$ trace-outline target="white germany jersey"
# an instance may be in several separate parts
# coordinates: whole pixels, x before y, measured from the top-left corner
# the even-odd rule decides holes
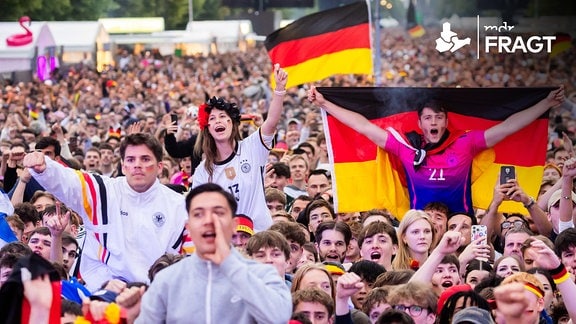
[[[238,143],[236,152],[227,159],[221,162],[215,163],[213,177],[211,182],[215,183],[227,190],[235,197],[238,204],[238,209],[237,214],[244,214],[248,216],[253,220],[255,232],[266,230],[272,225],[272,221],[270,213],[266,205],[263,181],[265,166],[271,145],[272,147],[273,136],[261,136],[260,128],[248,137]],[[193,178],[193,188],[208,182],[209,177],[205,167],[205,161],[204,159],[196,169]]]

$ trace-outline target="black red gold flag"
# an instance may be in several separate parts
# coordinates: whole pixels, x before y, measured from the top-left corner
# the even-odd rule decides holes
[[[278,63],[287,71],[289,76],[287,87],[321,80],[336,74],[372,74],[372,60],[368,8],[366,2],[362,1],[308,15],[297,20],[283,28],[277,30],[266,37],[265,46],[273,64]]]
[[[490,128],[515,113],[531,106],[547,96],[553,88],[356,88],[320,87],[319,91],[329,100],[349,110],[357,112],[382,128],[392,127],[401,134],[419,130],[417,122],[417,107],[431,99],[442,101],[448,109],[448,130],[453,131],[479,130]],[[330,159],[333,164],[333,188],[335,192],[335,207],[338,212],[364,211],[376,208],[386,208],[400,219],[409,208],[409,202],[403,168],[399,161],[364,136],[343,124],[328,114],[324,114],[324,123]],[[544,114],[524,128],[508,137],[490,149],[484,151],[475,157],[471,172],[472,198],[474,207],[486,209],[490,203],[501,165],[515,165],[519,183],[526,193],[535,197],[539,190],[546,156],[548,127],[548,115]],[[503,202],[500,212],[526,212],[522,205],[515,202]]]

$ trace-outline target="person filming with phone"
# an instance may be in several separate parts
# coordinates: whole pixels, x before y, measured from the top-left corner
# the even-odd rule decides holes
[[[499,179],[494,189],[494,195],[486,214],[479,223],[487,226],[489,240],[494,243],[494,247],[501,253],[504,249],[503,243],[508,232],[522,230],[535,232],[543,235],[553,240],[562,230],[575,226],[572,217],[572,211],[575,205],[576,196],[572,191],[573,186],[572,182],[576,172],[576,158],[571,158],[564,164],[563,169],[561,189],[559,189],[549,198],[546,211],[542,209],[532,196],[526,194],[516,179],[515,171],[513,166],[502,166]],[[526,210],[525,214],[514,214],[504,215],[497,212],[503,201],[514,201],[522,204]],[[529,219],[534,223],[530,227]],[[569,197],[563,200],[562,197]]]

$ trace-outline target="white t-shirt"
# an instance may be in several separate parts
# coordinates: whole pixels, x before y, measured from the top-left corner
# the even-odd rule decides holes
[[[243,214],[248,216],[253,220],[255,232],[266,230],[272,225],[272,221],[271,216],[266,204],[264,190],[264,176],[265,166],[270,149],[272,145],[273,136],[267,136],[261,135],[260,129],[238,143],[237,150],[227,159],[214,165],[213,177],[211,182],[219,185],[230,192],[236,199],[238,206],[237,214]],[[209,175],[205,168],[205,161],[204,159],[196,169],[193,178],[192,189],[209,181]]]

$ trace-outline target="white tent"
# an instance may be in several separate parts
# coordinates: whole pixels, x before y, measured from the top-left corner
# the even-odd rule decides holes
[[[31,43],[21,46],[8,46],[6,39],[13,35],[18,34],[22,34],[24,31],[18,22],[0,22],[0,73],[4,74],[22,71],[35,71],[36,59],[37,55],[43,55],[47,54],[50,48],[55,49],[56,44],[53,36],[46,23],[40,22],[32,22],[30,27],[26,27],[32,32],[33,38]]]
[[[104,64],[111,64],[113,60],[111,52],[110,36],[105,29],[102,23],[95,21],[60,21],[56,22],[47,22],[48,26],[54,37],[56,44],[62,51],[62,63],[67,64],[73,64],[82,62],[92,64],[97,63],[98,70],[101,70]]]
[[[245,41],[247,36],[253,34],[252,24],[250,20],[216,20],[212,21],[196,21],[188,22],[186,29],[186,31],[194,33],[208,33],[215,43],[218,52],[227,52],[245,48]]]
[[[207,32],[192,32],[173,30],[175,31],[168,31],[156,32],[145,34],[111,35],[112,43],[120,45],[133,45],[137,44],[141,45],[145,48],[157,48],[162,55],[170,55],[174,54],[176,49],[180,49],[183,55],[192,55],[198,53],[207,54],[210,52],[211,38]]]

